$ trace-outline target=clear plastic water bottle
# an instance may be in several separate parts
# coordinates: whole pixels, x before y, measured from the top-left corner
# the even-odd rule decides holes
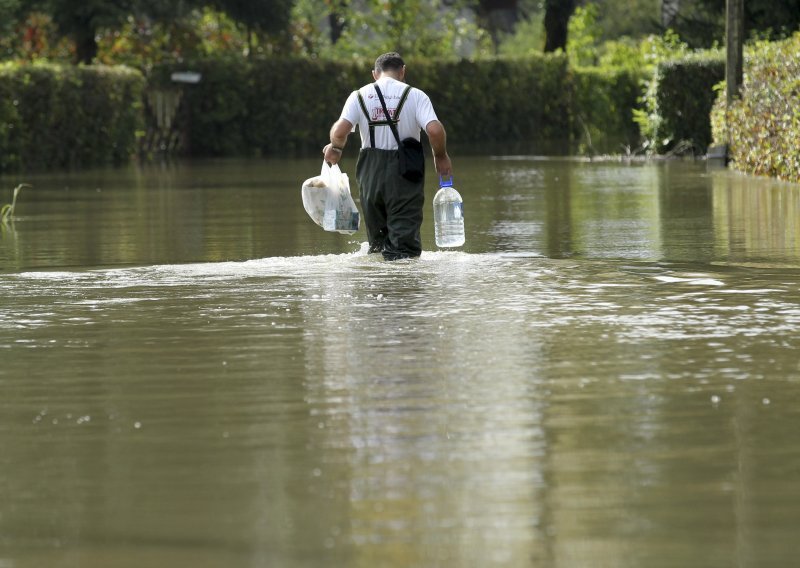
[[[435,195],[433,200],[435,233],[435,242],[438,247],[459,247],[465,243],[465,236],[463,210],[463,201],[459,193],[453,186],[452,175],[446,179],[440,175],[440,188]]]

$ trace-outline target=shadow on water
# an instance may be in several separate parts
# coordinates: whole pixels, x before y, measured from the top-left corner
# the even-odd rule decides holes
[[[793,429],[800,400],[797,336],[800,332],[800,267],[794,219],[798,187],[705,170],[697,163],[642,164],[590,163],[522,156],[470,159],[455,181],[467,204],[467,246],[462,251],[434,251],[430,216],[422,232],[426,250],[419,260],[388,263],[364,252],[362,238],[323,233],[306,218],[299,200],[300,182],[319,167],[315,160],[280,163],[224,162],[37,179],[15,223],[14,239],[1,241],[0,382],[1,560],[19,566],[264,565],[621,566],[777,566],[789,564],[800,502],[793,473],[800,465]]]

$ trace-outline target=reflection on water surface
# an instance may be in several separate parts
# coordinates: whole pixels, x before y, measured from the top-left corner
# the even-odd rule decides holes
[[[0,563],[12,566],[790,566],[800,507],[796,478],[800,457],[794,438],[799,395],[800,266],[793,213],[798,188],[716,172],[695,164],[600,164],[522,159],[475,159],[463,165],[460,189],[467,203],[467,247],[462,251],[434,252],[432,227],[425,227],[422,259],[389,263],[362,253],[362,236],[328,235],[304,218],[297,181],[314,163],[181,165],[164,172],[108,173],[34,179],[38,192],[3,236],[0,261],[0,389]]]

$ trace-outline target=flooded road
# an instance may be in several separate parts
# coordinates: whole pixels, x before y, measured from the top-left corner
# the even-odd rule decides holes
[[[185,163],[171,168],[36,176],[26,181],[35,188],[20,195],[15,224],[4,228],[0,251],[0,567],[263,566],[758,566],[791,566],[800,514],[800,451],[794,439],[800,409],[800,245],[796,219],[800,187],[707,170],[703,163],[616,164],[510,156],[464,160],[454,182],[465,199],[467,246],[457,251],[435,251],[431,213],[427,215],[420,260],[389,263],[363,252],[364,235],[325,234],[304,215],[299,184],[318,167],[314,161]]]

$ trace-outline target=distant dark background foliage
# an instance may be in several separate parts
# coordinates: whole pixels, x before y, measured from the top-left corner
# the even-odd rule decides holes
[[[679,34],[681,38],[694,48],[705,48],[724,44],[725,30],[725,14],[726,0],[681,0],[676,16],[664,24]],[[778,38],[787,36],[800,28],[800,0],[745,0],[744,5],[744,21],[745,35]]]
[[[148,26],[159,24],[165,29],[182,31],[170,38],[173,47],[185,40],[182,35],[194,33],[185,22],[197,21],[196,14],[204,10],[214,10],[236,23],[243,31],[249,54],[278,52],[282,55],[323,55],[328,52],[341,56],[351,53],[366,57],[359,49],[373,50],[382,47],[380,37],[392,38],[390,42],[410,55],[431,55],[431,45],[441,39],[441,46],[461,55],[468,55],[463,50],[485,50],[489,44],[496,54],[506,41],[529,22],[539,22],[542,31],[536,49],[547,52],[570,50],[569,21],[578,8],[597,5],[603,41],[673,30],[692,48],[707,48],[724,43],[725,0],[520,0],[381,0],[317,0],[0,0],[0,36],[15,31],[29,39],[25,23],[32,14],[41,13],[50,17],[60,37],[70,39],[73,61],[89,64],[98,54],[98,39],[104,35],[124,33],[132,21]],[[744,4],[746,36],[784,38],[800,27],[800,0],[747,0]],[[436,31],[425,23],[432,20],[439,22]],[[158,39],[144,35],[133,39],[143,41]]]

